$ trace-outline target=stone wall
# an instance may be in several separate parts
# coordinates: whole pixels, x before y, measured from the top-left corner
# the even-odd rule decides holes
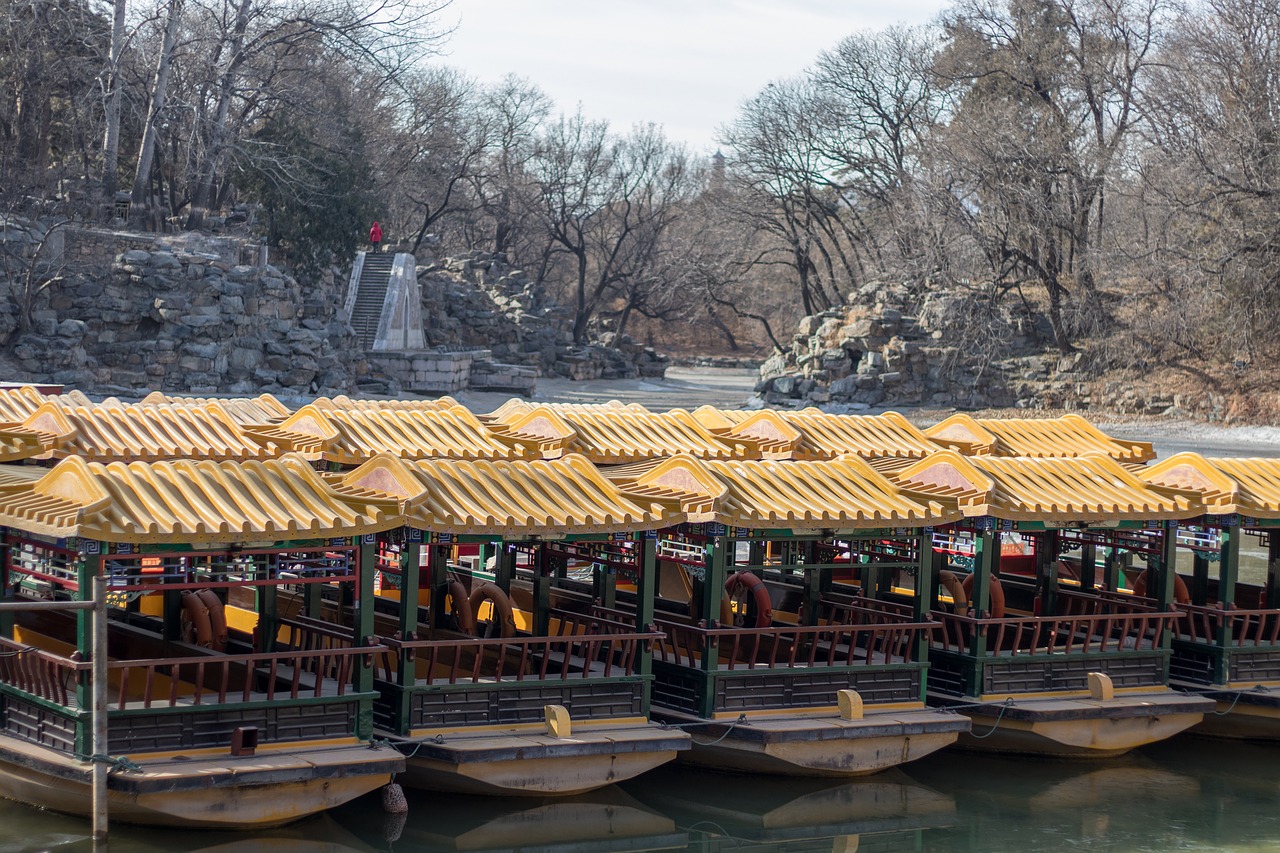
[[[32,328],[10,340],[16,365],[25,372],[92,393],[139,395],[153,389],[199,393],[274,393],[290,396],[342,393],[353,388],[352,368],[361,369],[350,330],[324,314],[335,298],[314,288],[307,289],[272,265],[239,264],[240,257],[260,257],[259,246],[215,238],[147,235],[67,229],[62,280],[45,292],[32,315]]]

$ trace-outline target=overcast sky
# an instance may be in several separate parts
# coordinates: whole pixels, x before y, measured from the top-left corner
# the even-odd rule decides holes
[[[846,35],[861,30],[877,30],[896,23],[916,24],[931,20],[946,5],[940,0],[899,0],[890,3],[859,0],[513,0],[452,0],[442,18],[458,24],[441,60],[489,83],[510,72],[529,79],[550,95],[561,112],[572,113],[580,102],[586,118],[608,120],[614,132],[625,132],[635,123],[653,121],[663,126],[669,138],[687,142],[694,152],[713,152],[716,128],[732,120],[739,105],[770,81],[797,74]]]

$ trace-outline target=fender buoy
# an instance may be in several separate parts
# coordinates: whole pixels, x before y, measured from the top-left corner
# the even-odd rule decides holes
[[[442,610],[452,616],[456,623],[459,630],[467,634],[475,635],[476,629],[475,615],[465,587],[459,580],[452,580],[440,589],[442,594],[440,598]],[[444,600],[447,595],[449,603],[448,609],[444,609]]]
[[[201,646],[207,648],[212,648],[213,640],[213,632],[208,608],[197,592],[184,592],[182,596],[183,616],[182,638],[184,642]]]
[[[217,651],[225,650],[229,637],[227,620],[223,603],[216,593],[210,589],[201,589],[195,593],[207,608],[212,638],[211,648]]]
[[[1179,604],[1188,604],[1192,602],[1188,587],[1182,577],[1174,573],[1174,592],[1175,602]],[[1135,596],[1147,597],[1147,580],[1150,569],[1145,569],[1135,581],[1133,587],[1133,592]]]
[[[967,589],[956,574],[949,570],[940,570],[938,577],[938,581],[951,597],[953,601],[953,613],[962,613],[967,609],[968,601],[968,593]]]
[[[725,584],[725,590],[731,600],[737,597],[739,586],[750,593],[755,603],[755,623],[754,627],[761,628],[770,626],[772,622],[772,613],[771,600],[767,589],[761,579],[753,573],[745,571],[740,571],[729,577]]]
[[[990,618],[1003,618],[1005,614],[1005,598],[1002,587],[998,578],[993,573],[990,577],[989,591],[990,599]],[[973,573],[965,577],[962,586],[967,600],[971,601],[973,582]]]
[[[492,631],[496,624],[501,638],[509,638],[515,634],[515,622],[513,616],[513,607],[510,600],[503,590],[492,582],[485,582],[472,591],[467,601],[474,620],[479,613],[484,599],[492,602],[493,616],[489,623],[488,631]]]

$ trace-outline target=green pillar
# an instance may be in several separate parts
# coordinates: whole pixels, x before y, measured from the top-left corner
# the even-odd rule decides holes
[[[1057,615],[1057,601],[1059,574],[1059,566],[1058,555],[1060,535],[1057,531],[1049,531],[1042,535],[1040,543],[1043,547],[1038,547],[1036,551],[1036,562],[1037,574],[1041,581],[1041,614],[1046,616]]]
[[[373,637],[375,630],[374,616],[375,612],[374,579],[377,555],[375,536],[360,537],[358,553],[357,589],[355,593],[353,620],[355,624],[354,639],[356,647],[365,646],[367,638]],[[360,700],[357,718],[356,737],[362,739],[371,738],[373,733],[373,709],[371,697]],[[356,689],[362,693],[372,693],[374,669],[364,655],[357,657],[356,674]]]
[[[401,556],[399,629],[401,637],[407,639],[416,634],[418,622],[418,593],[420,585],[422,542],[423,534],[419,530],[415,535],[406,537],[406,541],[402,546]]]
[[[76,720],[76,753],[86,757],[92,754],[92,729],[91,712],[93,707],[91,673],[83,670],[79,675],[76,685],[76,706],[82,713]],[[109,543],[98,543],[98,553],[80,555],[76,563],[76,570],[78,589],[77,600],[86,601],[93,599],[93,579],[104,573],[105,555]],[[76,610],[76,653],[80,660],[92,661],[92,622],[94,615],[90,610]]]
[[[937,558],[942,556],[935,553],[932,546],[932,528],[923,528],[917,537],[916,589],[913,601],[913,621],[919,623],[928,621],[936,595],[936,574]],[[929,651],[929,632],[921,631],[917,638],[913,652],[913,659],[922,665],[919,677],[919,701],[925,701],[927,690],[927,667]]]
[[[259,653],[268,654],[275,651],[279,627],[278,598],[278,588],[274,585],[255,587],[255,602],[258,619],[258,625],[257,630],[259,642],[259,648],[255,650]]]
[[[1148,558],[1147,577],[1147,595],[1156,599],[1158,609],[1167,611],[1171,609],[1174,601],[1177,548],[1177,521],[1168,521],[1163,523],[1163,536],[1160,555],[1155,559]]]
[[[517,556],[515,550],[509,547],[504,543],[497,543],[498,550],[495,571],[495,582],[506,594],[510,595],[511,585],[516,573]]]
[[[1240,527],[1235,526],[1221,529],[1218,600],[1224,608],[1234,605],[1239,572],[1240,548],[1243,532]],[[1215,639],[1217,650],[1215,673],[1215,683],[1226,683],[1229,679],[1229,652],[1233,638],[1229,620],[1223,619],[1219,621]]]
[[[549,632],[552,578],[545,544],[539,544],[534,552],[533,581],[533,611],[532,627],[534,636],[545,637]]]
[[[426,545],[428,579],[431,592],[430,605],[428,612],[430,627],[445,628],[447,615],[444,603],[449,583],[448,564],[448,547],[435,544]]]
[[[980,618],[987,618],[990,614],[990,579],[998,564],[1000,551],[999,535],[993,528],[975,532],[974,541],[974,570],[970,604],[974,613]],[[977,625],[970,640],[970,664],[966,682],[966,691],[973,696],[981,696],[984,691],[984,670],[988,639],[985,628]]]
[[[1080,588],[1084,592],[1094,592],[1096,585],[1096,569],[1097,549],[1095,544],[1087,543],[1081,546]]]
[[[647,631],[654,623],[654,605],[656,593],[657,563],[656,557],[657,541],[641,534],[637,565],[636,626],[638,631]],[[642,696],[642,711],[647,718],[650,710],[652,685],[652,645],[645,642],[638,657],[637,672],[643,679]]]
[[[818,624],[820,607],[825,577],[831,573],[831,569],[823,569],[809,568],[804,574],[803,611],[803,624],[807,626],[814,626]]]
[[[728,543],[723,535],[709,538],[705,547],[705,568],[702,588],[700,622],[709,627],[718,623],[720,605],[727,576]],[[718,641],[710,638],[703,652],[702,664],[703,674],[703,687],[699,700],[699,714],[708,719],[714,711],[715,695],[715,674],[718,668]]]
[[[14,546],[9,540],[9,533],[8,529],[3,529],[2,545],[0,545],[0,601],[9,601],[13,600],[11,593],[11,580],[9,568],[11,563],[11,550]],[[14,634],[15,614],[11,612],[1,612],[0,617],[0,636],[12,640]]]

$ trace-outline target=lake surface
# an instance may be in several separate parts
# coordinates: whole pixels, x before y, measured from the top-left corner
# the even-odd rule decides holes
[[[385,815],[377,795],[283,829],[258,833],[177,832],[113,826],[109,848],[114,853],[198,851],[225,853],[349,853],[355,851],[514,851],[548,853],[663,850],[715,853],[765,851],[844,853],[876,851],[1184,851],[1280,851],[1280,745],[1245,744],[1184,735],[1118,759],[1090,762],[1063,762],[946,751],[899,769],[844,783],[722,775],[673,767],[590,795],[563,800],[489,799],[408,791],[411,812],[405,817]],[[93,851],[88,822],[0,801],[0,853],[27,851]]]

